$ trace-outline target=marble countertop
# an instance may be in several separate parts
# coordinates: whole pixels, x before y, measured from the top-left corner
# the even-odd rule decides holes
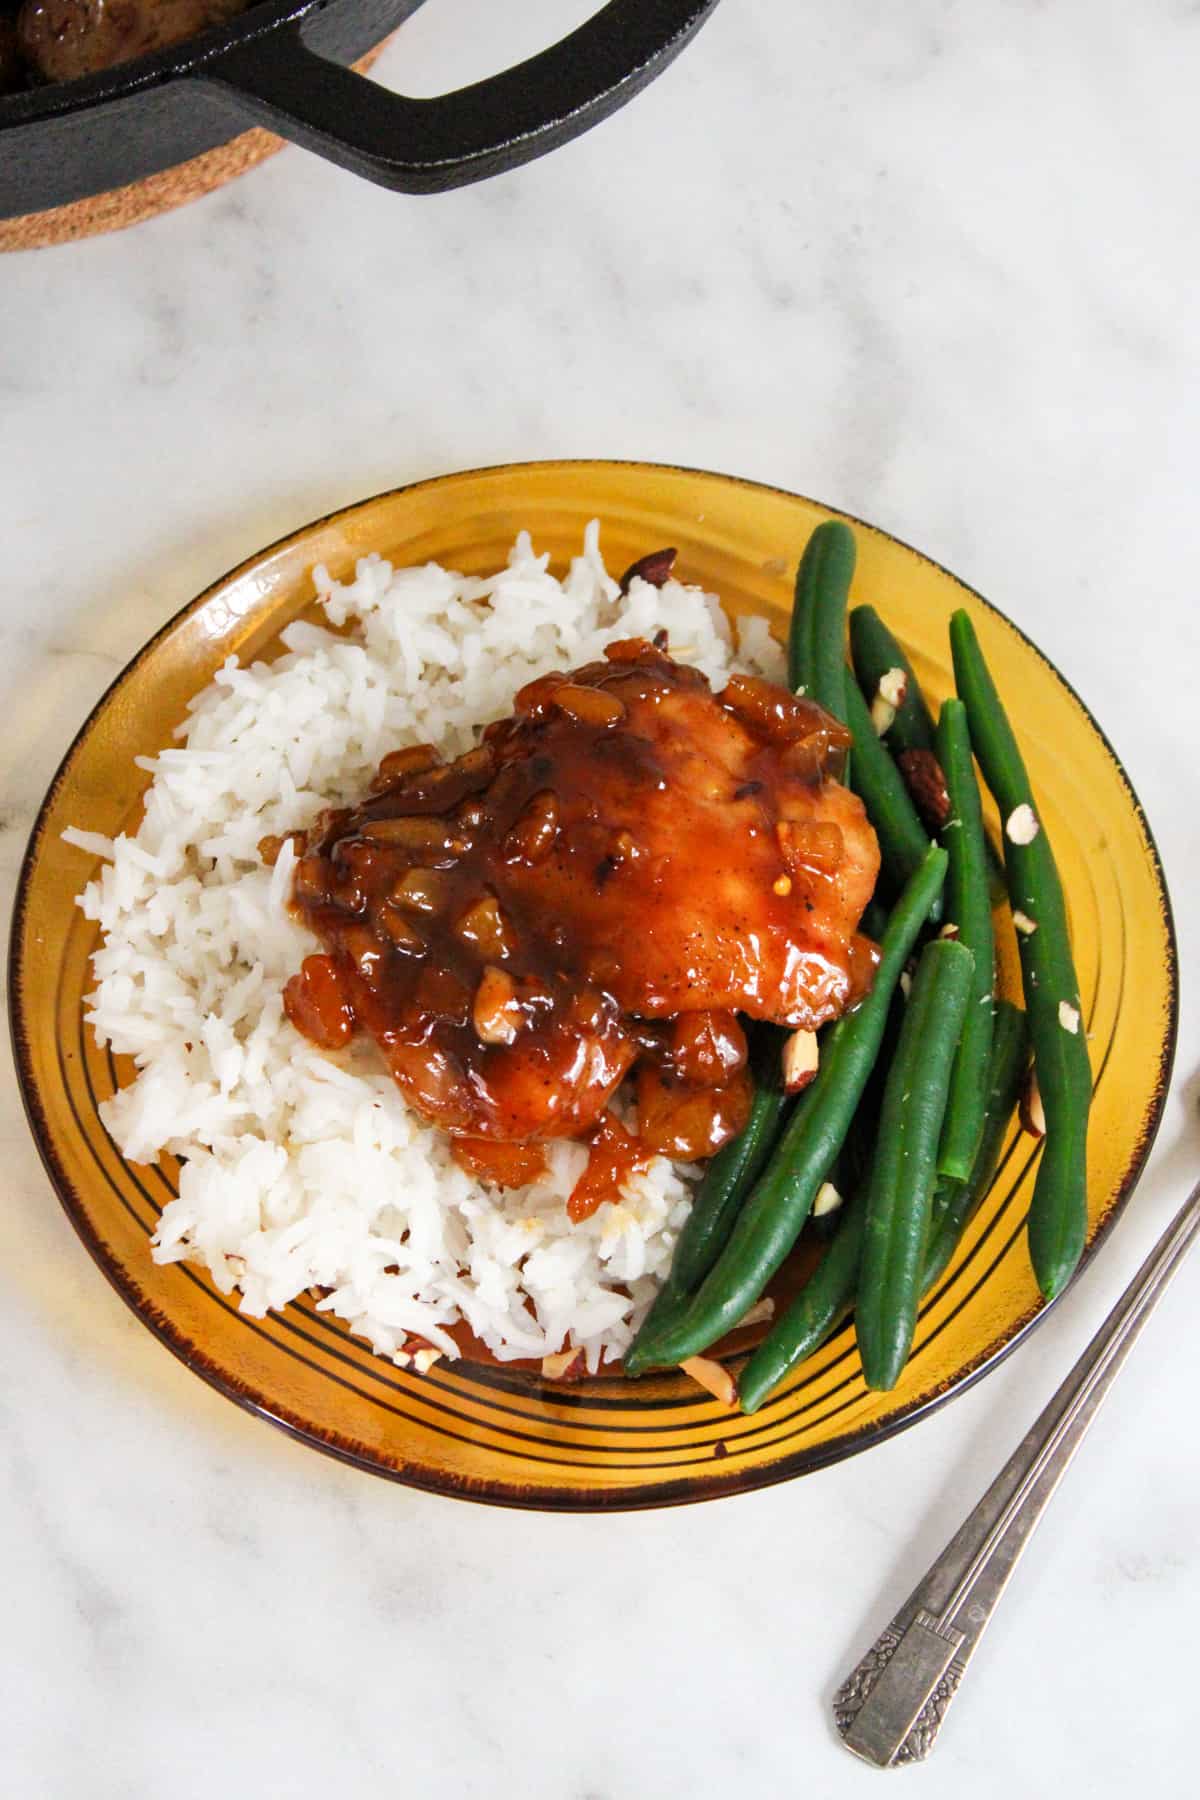
[[[436,200],[391,197],[292,149],[218,194],[126,234],[0,261],[0,507],[6,566],[0,597],[0,846],[7,902],[33,812],[68,741],[99,692],[151,631],[216,575],[308,518],[411,478],[507,459],[588,454],[680,461],[788,485],[877,522],[959,572],[1034,635],[1105,723],[1147,808],[1175,895],[1185,972],[1200,953],[1195,697],[1200,671],[1200,354],[1193,117],[1200,12],[1175,0],[1126,7],[865,0],[853,8],[728,0],[674,68],[626,110],[542,163]],[[398,1489],[321,1458],[236,1411],[165,1354],[102,1282],[52,1197],[5,1070],[0,1228],[0,1527],[9,1557],[0,1697],[6,1794],[99,1800],[383,1793],[563,1800],[860,1792],[873,1777],[838,1745],[828,1722],[830,1694],[1029,1423],[1184,1194],[1196,1166],[1200,1013],[1187,981],[1175,1083],[1150,1169],[1111,1244],[1044,1328],[985,1383],[910,1433],[803,1482],[682,1512],[576,1519],[488,1511]],[[1199,1488],[1200,1258],[1193,1258],[1160,1308],[1029,1552],[920,1784],[928,1795],[1184,1793],[1189,1765]],[[377,66],[381,80],[430,93],[486,73],[592,11],[587,3],[438,0],[409,22]]]

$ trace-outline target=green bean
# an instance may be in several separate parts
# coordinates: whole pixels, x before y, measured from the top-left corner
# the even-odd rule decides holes
[[[853,535],[846,527],[831,522],[830,529],[838,528],[840,549],[835,559],[832,555],[826,557],[822,579],[815,591],[811,643],[811,697],[842,723],[846,723],[846,689],[850,679],[846,658],[846,604],[855,562],[856,550]]]
[[[950,798],[951,813],[940,838],[950,857],[943,911],[975,958],[972,989],[954,1065],[937,1164],[938,1172],[965,1182],[970,1178],[984,1125],[994,1013],[994,941],[983,820],[965,708],[957,699],[947,699],[941,709],[937,729],[937,752]]]
[[[962,1182],[943,1177],[935,1189],[929,1243],[922,1280],[922,1292],[927,1292],[945,1270],[974,1211],[991,1184],[1007,1129],[1019,1096],[1027,1062],[1028,1046],[1025,1012],[1006,1000],[997,1001],[988,1078],[987,1102],[984,1128],[968,1181]]]
[[[1046,1121],[1046,1134],[1029,1214],[1028,1233],[1030,1255],[1041,1291],[1048,1300],[1054,1298],[1071,1278],[1083,1249],[1087,1230],[1086,1147],[1091,1076],[1078,983],[1070,946],[1063,890],[1048,837],[1038,817],[1026,768],[968,615],[960,610],[951,619],[950,634],[957,689],[967,708],[971,737],[982,772],[1001,813],[1008,892],[1016,920],[1024,992],[1036,1074]]]
[[[771,1070],[758,1069],[749,1120],[740,1135],[712,1158],[699,1185],[691,1213],[676,1246],[672,1274],[680,1288],[691,1295],[709,1271],[727,1242],[740,1203],[768,1160],[790,1099],[781,1087],[780,1062],[783,1033],[770,1032]]]
[[[906,694],[883,738],[895,754],[910,749],[934,751],[934,722],[911,665],[902,648],[872,606],[860,605],[852,610],[849,617],[850,645],[855,674],[869,706],[873,701],[883,676],[892,669],[900,668],[906,676]]]
[[[926,1252],[938,1146],[958,1036],[971,992],[974,958],[962,943],[939,938],[925,946],[914,978],[897,1051],[888,1074],[866,1204],[866,1217],[856,1310],[856,1332],[866,1381],[873,1389],[891,1390],[899,1379],[913,1341]]]
[[[880,843],[883,885],[887,892],[895,893],[912,877],[928,850],[930,841],[916,812],[900,772],[874,729],[867,706],[855,681],[846,682],[846,716],[853,738],[851,786],[861,796]]]
[[[883,676],[891,669],[900,668],[906,677],[906,694],[882,740],[896,757],[912,749],[936,754],[934,720],[914,671],[901,645],[871,605],[854,607],[849,616],[850,645],[855,674],[869,708],[873,703]],[[1005,887],[1002,861],[990,838],[985,836],[989,888],[993,902],[1004,898]]]
[[[839,520],[828,520],[817,527],[811,535],[800,560],[796,578],[788,648],[789,681],[793,689],[802,690],[844,724],[846,715],[846,691],[850,681],[845,659],[845,622],[847,599],[856,561],[856,546],[852,530]],[[843,782],[849,783],[851,756],[846,753],[842,773]]]
[[[776,1141],[788,1100],[780,1082],[780,1058],[784,1033],[771,1028],[763,1031],[756,1046],[754,1077],[755,1086],[749,1119],[743,1131],[711,1159],[696,1189],[691,1210],[675,1246],[671,1268],[623,1361],[627,1375],[641,1373],[649,1363],[642,1346],[676,1321],[726,1245],[744,1199],[765,1164]]]
[[[852,530],[840,520],[827,520],[812,531],[797,569],[788,647],[788,680],[793,689],[801,688],[844,721],[844,703],[835,705],[844,689],[844,620],[846,601],[855,566],[856,546]],[[838,668],[843,672],[841,690],[837,680]]]
[[[902,987],[898,984],[893,993],[884,1030],[876,1057],[841,1148],[827,1178],[843,1197],[853,1196],[865,1182],[870,1170],[887,1069],[895,1053],[906,1005]],[[814,1214],[807,1228],[822,1238],[831,1238],[839,1229],[848,1207],[845,1197],[842,1206],[824,1215]]]
[[[838,1213],[835,1235],[802,1291],[752,1354],[738,1382],[740,1406],[745,1413],[755,1412],[783,1378],[823,1344],[852,1305],[858,1285],[866,1211],[867,1183],[864,1177]],[[1008,1001],[997,1002],[988,1087],[988,1108],[984,1131],[969,1182],[940,1179],[934,1187],[928,1249],[920,1286],[924,1294],[946,1269],[966,1225],[991,1183],[1022,1080],[1027,1048],[1024,1013]]]
[[[725,1250],[677,1325],[645,1344],[646,1360],[675,1364],[707,1347],[733,1327],[756,1301],[795,1243],[817,1192],[845,1138],[879,1050],[891,999],[905,962],[943,884],[948,858],[941,848],[932,846],[891,913],[871,991],[855,1010],[844,1016],[823,1037],[819,1073],[798,1100],[770,1163],[744,1205]]]
[[[753,1414],[791,1369],[820,1347],[853,1300],[858,1280],[866,1212],[866,1184],[865,1179],[841,1208],[837,1230],[815,1270],[795,1300],[752,1354],[737,1384],[741,1411]]]
[[[845,1198],[856,1191],[869,1167],[873,1140],[873,1117],[869,1107],[869,1085],[851,1121],[844,1140],[825,1179],[843,1202],[822,1213],[813,1212],[809,1228],[822,1239],[829,1239],[836,1234],[845,1210]],[[886,1034],[876,1063],[886,1055]]]

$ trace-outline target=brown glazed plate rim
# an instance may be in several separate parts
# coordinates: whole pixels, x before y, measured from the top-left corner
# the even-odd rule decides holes
[[[1110,1206],[1092,1233],[1068,1293],[1110,1235],[1143,1171],[1161,1123],[1175,1057],[1179,1012],[1178,952],[1174,918],[1160,855],[1140,801],[1109,738],[1058,667],[1007,615],[933,558],[867,521],[772,484],[677,464],[653,464],[631,459],[559,459],[479,466],[387,489],[302,525],[244,560],[173,614],[106,687],[75,734],[38,809],[18,877],[9,944],[9,1024],[23,1105],[37,1148],[60,1203],[92,1258],[130,1310],[183,1364],[235,1405],[339,1461],[423,1492],[524,1510],[584,1513],[652,1509],[750,1492],[827,1466],[906,1430],[976,1384],[1018,1347],[1061,1300],[1034,1305],[966,1364],[938,1391],[898,1412],[763,1466],[623,1488],[540,1486],[536,1483],[483,1479],[413,1463],[385,1463],[350,1436],[326,1431],[232,1374],[159,1311],[92,1224],[61,1158],[40,1097],[32,1062],[21,952],[30,887],[55,798],[108,701],[179,626],[232,582],[330,523],[370,505],[469,478],[605,468],[695,477],[836,513],[861,530],[907,552],[946,577],[1023,642],[1073,700],[1114,767],[1144,839],[1159,905],[1166,960],[1167,1011],[1157,1078]],[[536,1379],[477,1366],[471,1371],[492,1386],[526,1388]],[[606,1404],[633,1406],[622,1383],[623,1397]],[[606,1400],[589,1395],[588,1406],[603,1408]],[[557,1397],[561,1405],[574,1402],[568,1391]]]

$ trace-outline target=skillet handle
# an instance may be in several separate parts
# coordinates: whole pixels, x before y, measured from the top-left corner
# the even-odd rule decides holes
[[[439,192],[480,180],[538,157],[589,128],[635,95],[682,49],[718,0],[612,0],[565,39],[513,68],[456,92],[420,99],[399,95],[318,54],[303,41],[301,22],[288,22],[213,58],[196,72],[249,123],[261,125],[386,188],[413,193]]]

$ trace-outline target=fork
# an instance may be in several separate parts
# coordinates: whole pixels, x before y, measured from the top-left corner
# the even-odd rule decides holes
[[[1200,1230],[1200,1186],[1198,1182],[1053,1397],[968,1517],[868,1652],[838,1689],[833,1702],[835,1725],[851,1752],[881,1767],[896,1767],[928,1757],[967,1667],[1024,1548],[1133,1343]]]

